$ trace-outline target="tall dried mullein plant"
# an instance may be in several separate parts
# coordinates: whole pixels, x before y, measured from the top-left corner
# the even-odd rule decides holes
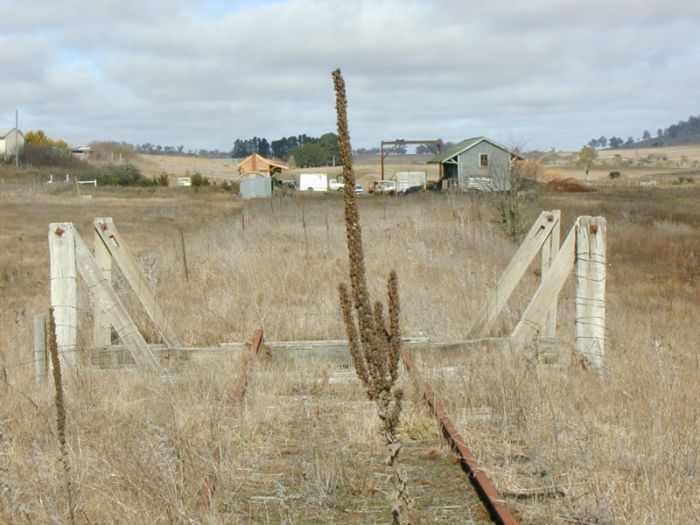
[[[63,385],[56,333],[56,327],[54,313],[54,309],[50,307],[49,314],[49,352],[51,360],[55,390],[56,421],[57,425],[57,435],[59,444],[60,458],[63,469],[63,477],[70,523],[75,525],[74,506],[75,508],[71,480],[71,476],[66,439],[66,413],[65,409]]]
[[[392,517],[394,525],[405,525],[409,523],[406,517],[409,501],[406,489],[406,477],[399,461],[401,444],[397,436],[403,393],[396,385],[400,346],[398,281],[395,271],[391,272],[388,281],[388,319],[386,319],[382,303],[378,301],[372,306],[367,288],[361,230],[355,187],[355,176],[352,165],[352,157],[347,120],[347,102],[344,79],[338,68],[332,74],[336,97],[337,122],[340,150],[343,163],[344,193],[344,207],[350,274],[350,291],[345,283],[339,284],[340,302],[350,350],[357,374],[364,386],[368,398],[376,403],[382,426],[382,434],[389,450],[387,465],[392,468],[392,478],[395,490],[392,496]]]

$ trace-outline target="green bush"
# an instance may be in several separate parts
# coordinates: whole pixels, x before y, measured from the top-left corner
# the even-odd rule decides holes
[[[536,191],[536,184],[522,176],[519,165],[515,165],[509,175],[509,189],[505,191],[494,191],[491,197],[494,214],[504,233],[514,241],[519,242],[528,229],[528,218],[530,214],[531,201]]]
[[[191,176],[192,187],[196,189],[205,186],[209,186],[210,182],[208,178],[204,177],[198,172],[197,172]]]
[[[117,186],[139,186],[144,187],[156,185],[155,181],[144,177],[138,168],[130,164],[123,165],[109,165],[104,167],[94,168],[91,177],[97,180],[98,185]]]
[[[239,185],[239,183],[235,181],[224,181],[221,187],[224,191],[230,192],[236,194],[238,194],[240,190]]]

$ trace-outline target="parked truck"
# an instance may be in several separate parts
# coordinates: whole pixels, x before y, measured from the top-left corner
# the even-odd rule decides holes
[[[396,172],[394,176],[394,180],[396,184],[395,192],[399,193],[404,193],[410,190],[414,191],[418,189],[425,189],[427,177],[425,171],[408,171],[404,172]]]
[[[326,192],[328,189],[328,178],[327,174],[317,173],[301,173],[299,176],[299,183],[298,187],[300,191],[307,191]]]
[[[392,194],[396,192],[396,181],[392,180],[382,180],[378,181],[375,181],[371,183],[369,191],[371,193],[375,193]]]
[[[328,189],[331,191],[343,191],[344,187],[344,183],[342,181],[335,179],[331,179],[328,183]]]

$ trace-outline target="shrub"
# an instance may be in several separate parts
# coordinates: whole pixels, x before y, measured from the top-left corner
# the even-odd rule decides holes
[[[208,178],[204,177],[198,172],[191,176],[192,187],[197,189],[203,186],[209,186],[210,182]]]
[[[95,169],[90,175],[96,179],[99,185],[126,186],[152,186],[156,184],[155,181],[144,177],[138,168],[130,164],[123,165],[110,165]]]
[[[497,220],[505,234],[516,242],[519,242],[522,236],[529,228],[528,220],[530,212],[530,196],[536,192],[536,185],[533,179],[525,178],[523,173],[528,166],[522,163],[515,163],[509,175],[509,189],[505,191],[493,191],[492,207]],[[530,169],[529,174],[534,170]]]
[[[617,179],[621,177],[621,173],[618,171],[610,171],[609,174],[609,178],[612,180]]]
[[[224,181],[221,187],[224,191],[230,192],[236,194],[240,192],[239,184],[235,181]]]
[[[135,148],[131,145],[123,142],[109,141],[94,141],[89,144],[91,149],[90,158],[93,160],[114,162],[115,161],[128,161],[136,156]]]
[[[590,192],[595,191],[591,188],[586,186],[579,181],[573,178],[568,178],[564,179],[559,179],[551,181],[545,185],[545,189],[549,191],[558,192],[573,193]]]
[[[165,187],[169,186],[169,178],[167,173],[163,172],[161,172],[161,174],[154,178],[154,183],[159,186]]]
[[[51,145],[41,145],[25,144],[21,156],[23,162],[35,166],[42,166],[66,168],[81,168],[86,164],[74,157],[69,149]]]

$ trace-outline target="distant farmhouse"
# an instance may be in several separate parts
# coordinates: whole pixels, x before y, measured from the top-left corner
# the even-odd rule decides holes
[[[5,158],[14,156],[16,152],[20,151],[23,149],[25,141],[23,133],[15,128],[0,128],[0,158]]]
[[[443,188],[450,186],[456,186],[463,190],[476,189],[484,191],[505,191],[510,189],[510,175],[512,162],[522,159],[518,154],[485,137],[475,137],[463,141],[447,149],[427,162],[440,165],[440,178]]]
[[[236,166],[240,176],[250,172],[259,173],[265,173],[271,176],[280,172],[284,169],[288,169],[288,166],[280,162],[269,160],[263,157],[256,152],[254,152],[247,157]]]
[[[89,159],[92,152],[91,146],[82,146],[80,147],[76,147],[71,149],[72,156],[78,160],[85,161]]]

